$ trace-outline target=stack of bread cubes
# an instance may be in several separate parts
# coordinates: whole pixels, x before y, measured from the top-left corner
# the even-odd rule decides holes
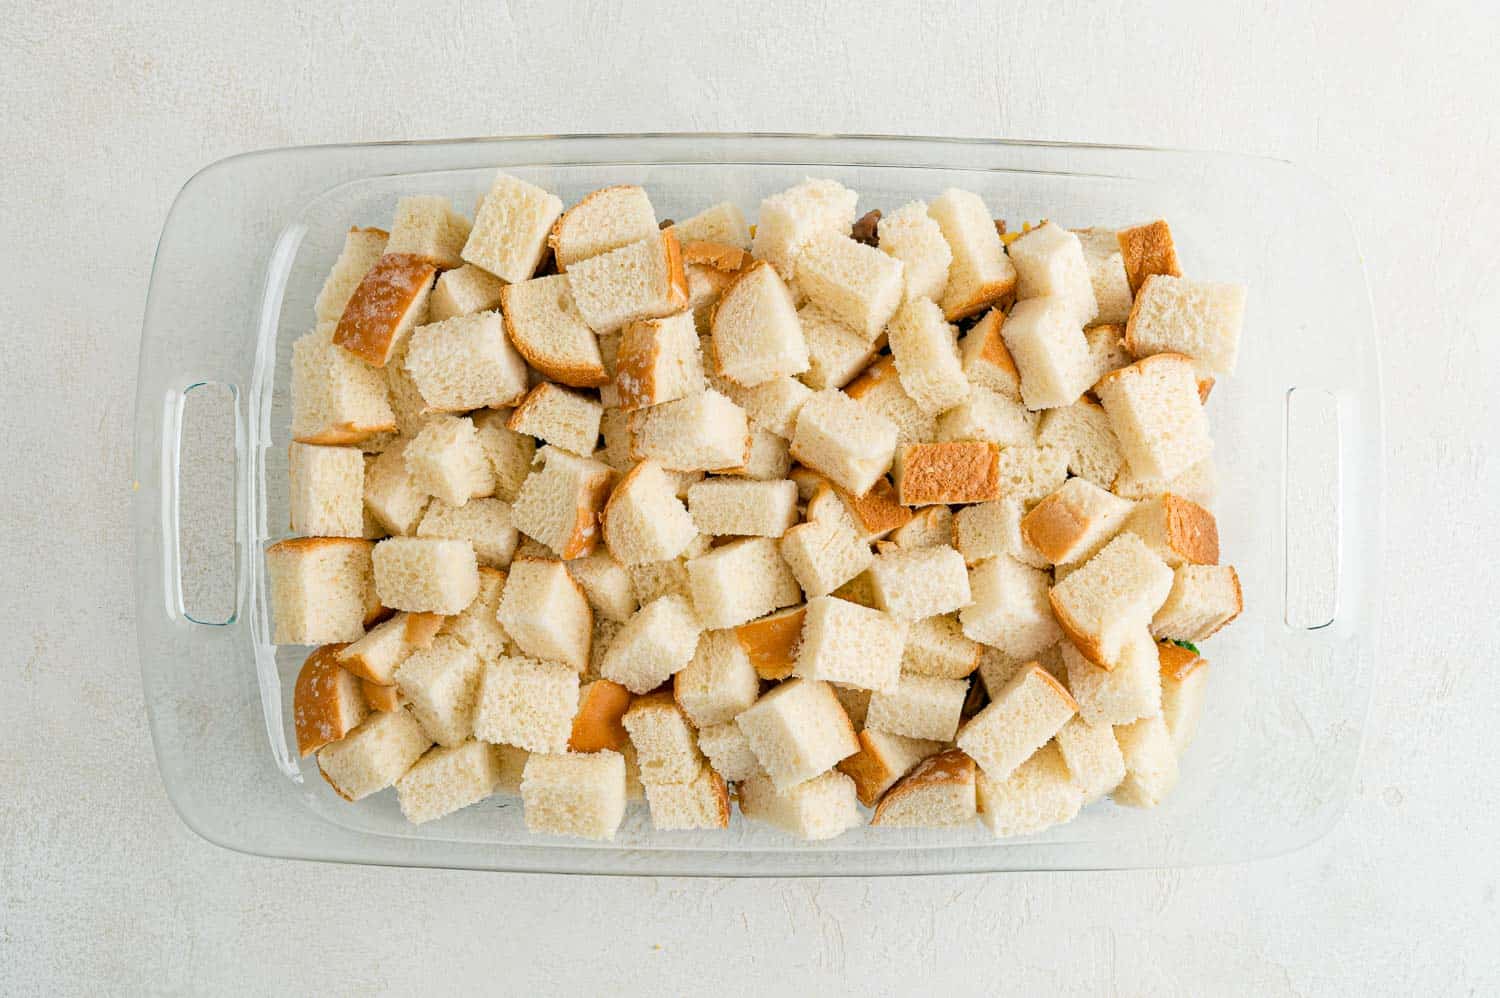
[[[526,181],[501,173],[469,221],[445,197],[403,197],[389,229],[353,228],[316,301],[317,324],[292,349],[291,533],[266,551],[275,643],[315,646],[294,686],[296,739],[339,795],[355,801],[393,786],[405,817],[425,823],[497,794],[520,795],[530,831],[611,840],[632,802],[643,800],[655,830],[727,828],[733,811],[806,840],[830,839],[860,824],[954,828],[980,821],[1000,837],[1040,832],[1108,795],[1116,804],[1152,808],[1171,792],[1203,702],[1208,670],[1196,647],[1241,612],[1239,578],[1220,560],[1207,403],[1214,380],[1235,370],[1245,289],[1181,277],[1168,224],[1071,231],[1049,221],[1009,233],[978,195],[958,189],[857,219],[856,192],[817,178],[763,199],[755,227],[728,201],[679,222],[661,220],[642,187],[608,186],[572,206]]]

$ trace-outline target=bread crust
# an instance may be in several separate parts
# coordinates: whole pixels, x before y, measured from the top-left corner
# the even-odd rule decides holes
[[[887,478],[882,475],[865,495],[857,496],[829,483],[844,503],[858,526],[867,534],[882,537],[903,526],[913,518],[914,513],[899,502],[895,488]]]
[[[1075,713],[1079,710],[1078,704],[1068,689],[1062,684],[1060,680],[1036,661],[1033,661],[1022,667],[1018,675],[1023,675],[1034,672],[1061,697],[1065,704],[1069,705]]]
[[[1049,603],[1055,618],[1068,640],[1072,642],[1077,651],[1092,663],[1107,671],[1113,671],[1114,664],[1106,660],[1099,645],[1094,637],[1085,632],[1068,611],[1056,594],[1057,590],[1055,586],[1048,591]]]
[[[697,265],[706,266],[725,274],[735,274],[744,269],[751,258],[747,252],[738,247],[710,241],[692,241],[680,245],[684,265]]]
[[[501,310],[503,326],[507,337],[529,365],[551,380],[572,387],[585,388],[598,387],[609,382],[610,378],[602,363],[595,364],[573,361],[544,354],[539,344],[531,341],[527,332],[516,322],[511,304],[511,293],[513,285],[506,285],[501,291]]]
[[[1166,493],[1161,497],[1168,547],[1192,564],[1217,565],[1220,557],[1219,538],[1215,516],[1208,509],[1184,497]]]
[[[373,682],[368,679],[360,678],[360,685],[366,701],[371,710],[385,712],[394,711],[400,707],[401,702],[399,689],[395,685],[385,686]]]
[[[806,609],[806,604],[782,610],[738,626],[733,629],[738,642],[761,679],[775,681],[787,678],[795,665]]]
[[[620,751],[628,740],[628,735],[621,720],[631,705],[632,697],[628,689],[618,683],[602,678],[590,683],[574,718],[567,747],[574,752],[589,753],[605,749]]]
[[[940,752],[920,762],[888,791],[880,801],[871,820],[872,825],[883,824],[886,815],[892,806],[927,789],[951,785],[961,786],[973,784],[977,777],[977,766],[974,760],[958,749],[954,748]]]
[[[326,425],[316,432],[293,435],[293,442],[320,445],[357,445],[380,433],[395,432],[397,428],[397,423],[393,420],[388,423],[365,425],[346,422]]]
[[[978,336],[980,345],[979,358],[984,361],[1002,369],[1019,383],[1019,372],[1001,334],[1005,317],[1005,313],[1000,308],[992,308],[968,331],[967,336]]]
[[[852,382],[843,389],[849,397],[858,400],[887,380],[898,377],[893,356],[884,356],[875,361]]]
[[[1137,295],[1149,277],[1156,275],[1177,276],[1181,274],[1169,225],[1164,219],[1158,219],[1142,225],[1117,231],[1116,235],[1121,251],[1128,284],[1133,295]],[[1133,303],[1131,317],[1133,322],[1135,309]]]
[[[1168,641],[1157,641],[1160,674],[1163,680],[1180,681],[1198,669],[1206,666],[1208,661],[1194,652]]]
[[[908,445],[902,449],[902,470],[898,492],[900,504],[907,506],[984,502],[999,498],[999,445],[986,441],[949,441]]]
[[[1014,275],[1008,278],[984,284],[974,290],[969,296],[954,303],[945,303],[943,309],[945,319],[951,323],[967,318],[993,306],[1004,308],[1013,298],[1017,279]]]
[[[308,655],[299,671],[294,688],[294,723],[299,755],[305,757],[332,742],[340,740],[361,721],[364,713],[356,707],[352,715],[344,709],[345,702],[339,693],[344,671],[338,664],[337,655],[348,645],[341,643],[320,646]]]
[[[428,260],[415,254],[389,253],[380,257],[365,275],[352,294],[338,322],[332,341],[375,368],[384,368],[395,349],[397,335],[408,322],[411,311],[430,289],[438,269]]]
[[[1027,543],[1050,562],[1057,564],[1089,528],[1089,522],[1076,507],[1054,492],[1040,501],[1020,522],[1020,532]]]
[[[1233,612],[1216,626],[1205,634],[1198,640],[1206,640],[1234,621],[1243,612],[1243,595],[1240,581],[1237,572],[1232,566],[1228,566],[1234,591],[1235,601],[1235,607]]]
[[[681,310],[688,305],[688,288],[681,245],[675,233],[669,229],[661,232],[662,241],[664,249],[667,274],[667,303],[675,310]]]
[[[877,804],[881,790],[893,777],[893,768],[866,732],[860,731],[856,736],[859,743],[859,751],[839,762],[836,768],[853,780],[859,802],[868,807],[873,807]]]
[[[627,184],[617,184],[598,189],[587,194],[577,203],[559,215],[549,231],[546,242],[556,258],[559,245],[564,237],[562,230],[575,212],[591,203],[595,199],[619,190],[643,190],[639,185]],[[559,266],[559,272],[565,272],[565,268]]]

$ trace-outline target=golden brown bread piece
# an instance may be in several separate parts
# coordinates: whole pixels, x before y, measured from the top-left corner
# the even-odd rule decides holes
[[[338,322],[332,341],[374,367],[384,368],[405,334],[419,318],[438,270],[429,260],[413,254],[389,253],[379,258],[356,287]]]

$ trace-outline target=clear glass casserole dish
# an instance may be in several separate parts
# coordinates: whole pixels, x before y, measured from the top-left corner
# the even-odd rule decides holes
[[[144,322],[136,404],[133,508],[139,649],[155,750],[168,795],[188,826],[214,843],[258,855],[397,865],[603,874],[835,876],[1192,865],[1266,857],[1312,842],[1334,823],[1349,796],[1377,651],[1382,507],[1382,427],[1376,339],[1361,259],[1347,221],[1325,186],[1285,162],[1165,150],[953,139],[775,135],[554,136],[295,148],[245,154],[210,165],[188,182],[172,207],[157,251]],[[1174,795],[1152,812],[1095,804],[1071,824],[1026,839],[996,840],[980,826],[960,831],[858,829],[830,842],[805,844],[737,817],[728,832],[653,832],[643,805],[632,808],[615,842],[603,845],[528,835],[517,799],[497,797],[426,826],[407,825],[390,793],[347,805],[291,749],[291,686],[306,649],[271,646],[261,551],[285,531],[290,343],[313,326],[313,300],[350,224],[383,225],[402,194],[446,194],[467,209],[500,168],[548,188],[568,202],[609,183],[645,184],[661,217],[682,218],[717,200],[735,199],[751,216],[761,197],[810,176],[831,176],[860,192],[861,211],[934,196],[950,185],[975,190],[1011,225],[1046,217],[1068,226],[1116,226],[1166,216],[1188,275],[1248,283],[1250,299],[1238,372],[1217,384],[1208,407],[1216,443],[1222,551],[1239,570],[1247,608],[1238,622],[1212,640],[1209,701]]]

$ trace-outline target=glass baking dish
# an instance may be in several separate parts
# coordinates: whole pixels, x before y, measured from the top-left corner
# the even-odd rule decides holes
[[[139,649],[154,744],[167,793],[188,826],[215,844],[260,855],[378,864],[604,874],[836,876],[1193,865],[1271,856],[1311,842],[1333,825],[1347,800],[1357,759],[1378,638],[1382,501],[1382,429],[1376,339],[1361,259],[1348,222],[1324,185],[1286,162],[1180,151],[981,140],[859,136],[678,134],[549,136],[293,148],[239,155],[208,166],[187,183],[172,206],[158,248],[144,321],[135,420],[134,525]],[[497,797],[424,827],[406,825],[390,792],[349,806],[289,749],[291,687],[304,650],[270,645],[261,551],[287,532],[285,482],[290,342],[313,326],[313,300],[350,224],[385,225],[399,195],[436,192],[470,207],[500,167],[573,200],[608,183],[645,184],[661,216],[681,218],[728,197],[752,214],[762,196],[811,176],[831,176],[860,192],[860,211],[934,196],[950,185],[975,190],[1011,225],[1047,217],[1073,228],[1169,218],[1188,275],[1248,283],[1251,294],[1238,373],[1215,387],[1209,406],[1216,443],[1223,552],[1239,571],[1247,607],[1239,622],[1211,641],[1209,702],[1174,795],[1153,812],[1096,804],[1073,823],[1027,839],[995,840],[980,826],[958,832],[859,829],[829,842],[805,844],[736,817],[727,833],[653,832],[642,806],[633,806],[615,842],[605,845],[529,836],[517,800]]]

